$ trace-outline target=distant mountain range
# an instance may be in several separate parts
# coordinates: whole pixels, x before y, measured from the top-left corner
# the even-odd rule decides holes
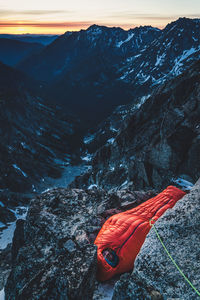
[[[54,41],[57,37],[57,35],[46,35],[48,36],[42,35],[32,35],[28,34],[20,35],[0,34],[0,61],[10,66],[14,66],[20,62],[22,60],[23,60],[32,55],[39,52],[45,46],[49,44]]]
[[[0,61],[10,66],[14,66],[27,57],[28,57],[34,53],[36,53],[44,47],[42,44],[36,43],[22,42],[24,41],[15,40],[4,38],[0,38]]]
[[[103,26],[93,25],[86,30],[82,30],[78,32],[68,32],[60,36],[49,45],[44,48],[38,53],[27,58],[18,65],[19,69],[36,78],[46,83],[45,93],[48,100],[58,103],[66,109],[76,113],[89,124],[98,122],[110,114],[115,107],[120,104],[125,104],[139,96],[148,95],[154,87],[180,74],[186,69],[196,60],[200,57],[200,50],[199,46],[200,40],[200,21],[196,19],[181,18],[176,21],[168,25],[162,30],[148,26],[131,29],[127,31],[120,28],[110,28]]]
[[[59,35],[49,35],[31,34],[0,34],[0,38],[5,38],[14,40],[18,40],[23,42],[32,43],[39,43],[45,45],[47,45],[54,41],[58,36]]]

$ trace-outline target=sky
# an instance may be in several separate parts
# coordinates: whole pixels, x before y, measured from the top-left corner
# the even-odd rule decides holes
[[[118,26],[127,29],[142,25],[151,25],[161,28],[165,27],[168,23],[181,17],[200,18],[200,0],[52,0],[0,0],[0,33],[5,33],[20,34],[24,33],[47,34],[61,34],[67,31],[79,30],[87,28],[93,24],[112,26]]]

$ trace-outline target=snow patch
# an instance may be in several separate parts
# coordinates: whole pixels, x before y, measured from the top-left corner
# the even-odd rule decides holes
[[[50,191],[50,190],[54,189],[53,186],[52,188],[48,188],[41,192],[41,194],[43,194]]]
[[[134,104],[134,109],[139,109],[146,101],[151,95],[152,94],[149,94],[141,97],[139,102],[135,105]]]
[[[0,229],[3,228],[7,227],[6,226],[4,223],[0,222]]]
[[[163,64],[164,60],[164,58],[166,55],[164,52],[160,57],[158,54],[157,58],[157,62],[156,60],[155,66],[161,66]]]
[[[21,170],[16,164],[11,165],[17,170],[21,172],[21,173],[24,177],[28,177],[26,173]]]
[[[187,50],[184,51],[182,55],[179,59],[179,61],[183,61],[184,60],[191,55],[199,50],[200,50],[200,47],[194,48],[193,46],[191,49]]]
[[[136,77],[136,79],[137,77],[140,83],[141,84],[142,84],[148,81],[151,77],[150,75],[145,75],[141,70]]]
[[[178,179],[172,179],[172,181],[180,186],[184,189],[190,190],[193,186],[193,183],[190,182],[186,180],[181,178],[176,178]]]
[[[88,188],[88,190],[90,190],[94,188],[95,186],[95,188],[99,187],[95,184],[91,184]]]
[[[129,71],[127,72],[125,72],[124,75],[123,75],[118,79],[122,80],[126,78],[129,73]]]
[[[82,161],[90,162],[92,159],[92,154],[88,154],[85,156],[81,157]]]
[[[21,207],[17,207],[16,210],[12,210],[10,208],[10,211],[12,211],[15,215],[17,219],[20,219],[25,220],[27,215],[28,209],[28,208],[24,206],[19,206]]]
[[[134,33],[130,33],[132,34],[129,34],[126,40],[118,42],[116,45],[119,49],[124,43],[126,43],[131,40],[131,39],[134,35]]]
[[[5,298],[5,293],[3,288],[0,292],[0,300],[4,300]]]
[[[112,144],[114,143],[115,139],[113,138],[109,138],[111,139],[107,140],[107,143]]]
[[[95,136],[96,135],[91,135],[93,134],[85,136],[83,140],[84,142],[84,144],[89,144],[94,140]]]
[[[52,138],[53,137],[60,140],[62,138],[56,134],[52,134]]]
[[[8,226],[0,232],[0,249],[4,249],[6,248],[8,244],[12,243],[12,241],[14,233],[16,226],[16,221],[11,223]],[[28,208],[26,207],[17,207],[16,210],[9,209],[11,210],[15,215],[17,219],[21,219],[25,220],[27,214]],[[0,227],[1,229],[1,225]],[[5,225],[4,226],[5,228]]]
[[[128,180],[125,181],[125,182],[121,184],[120,188],[124,188],[128,183]]]
[[[6,248],[8,244],[12,243],[12,241],[14,233],[16,226],[16,222],[15,222],[13,223],[12,223],[5,229],[0,233],[0,249],[4,249]]]
[[[21,142],[21,147],[22,145],[23,149],[27,150],[33,153],[34,155],[36,152],[36,151],[24,142]],[[42,135],[40,134],[39,134],[36,132],[38,135]]]
[[[132,58],[136,58],[141,56],[143,54],[139,54],[137,55],[136,55]],[[128,59],[127,60],[128,62]]]
[[[200,51],[200,46],[196,48],[192,47],[191,49],[183,51],[183,54],[177,58],[176,58],[174,62],[174,66],[170,73],[171,73],[177,76],[181,74],[182,72],[181,68],[183,65],[183,63],[182,62],[188,58],[188,57],[197,52]]]
[[[118,132],[118,129],[114,128],[115,127],[110,126],[110,131],[114,132]]]

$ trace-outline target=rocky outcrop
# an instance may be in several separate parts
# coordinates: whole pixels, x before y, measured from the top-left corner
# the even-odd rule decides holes
[[[127,300],[163,300],[163,296],[152,286],[148,285],[147,284],[144,279],[138,276],[127,274],[125,274],[121,276],[119,281],[115,284],[114,289],[112,300],[122,300],[126,299]]]
[[[14,213],[5,207],[0,206],[0,221],[4,224],[6,224],[12,222],[16,220],[16,217]]]
[[[11,263],[12,265],[11,256],[11,244],[9,244],[4,250],[0,249],[0,291],[2,290],[5,285],[11,269]]]
[[[200,80],[200,62],[198,62],[188,71],[182,75],[160,87],[140,108],[131,114],[130,118],[126,119],[121,130],[116,136],[97,151],[92,161],[92,169],[86,174],[76,179],[71,186],[76,187],[86,187],[92,184],[96,184],[106,189],[120,188],[125,185],[132,183],[134,189],[142,189],[152,187],[160,189],[169,184],[174,177],[181,176],[190,181],[195,182],[200,176],[200,115],[200,90],[199,86]]]
[[[155,191],[143,192],[132,192],[128,190],[123,190],[116,193],[110,193],[94,188],[93,189],[84,191],[79,189],[54,189],[32,200],[26,222],[18,221],[12,248],[12,270],[8,279],[5,290],[7,299],[92,299],[96,280],[96,246],[93,244],[97,234],[105,220],[112,215],[136,206],[146,200],[155,195]]]
[[[171,298],[196,299],[196,295],[180,275],[164,251],[153,230],[151,230],[135,262],[133,273],[129,273],[104,284],[97,284],[96,279],[96,248],[93,243],[99,230],[106,219],[112,215],[136,206],[156,194],[152,191],[146,192],[132,192],[128,189],[115,192],[108,192],[94,188],[86,191],[78,189],[55,189],[43,194],[32,201],[26,221],[18,220],[11,253],[12,269],[5,290],[7,299],[102,299],[102,297],[108,297],[113,300],[122,300],[142,299],[161,300]],[[200,280],[198,272],[199,268],[199,208],[200,186],[196,185],[189,194],[177,202],[174,208],[166,212],[156,223],[156,227],[167,248],[180,267],[198,290],[198,284]]]
[[[113,300],[120,299],[163,299],[161,298],[155,298],[155,291],[157,290],[156,295],[162,295],[164,299],[180,299],[189,300],[198,299],[197,295],[180,274],[171,261],[164,250],[153,229],[152,229],[148,235],[135,262],[133,273],[132,275],[123,275],[118,283],[116,284],[114,293]],[[200,206],[200,181],[188,195],[179,200],[173,209],[169,210],[156,222],[155,226],[168,250],[176,262],[195,287],[200,291],[200,258],[200,253],[199,249],[200,239],[200,220],[199,216]],[[151,295],[154,290],[154,296]]]

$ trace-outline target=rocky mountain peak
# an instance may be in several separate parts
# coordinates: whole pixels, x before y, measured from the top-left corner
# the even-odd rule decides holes
[[[194,34],[196,33],[196,30],[198,30],[200,25],[200,19],[183,18],[179,18],[179,19],[170,23],[164,28],[163,32],[171,31],[175,31],[173,32],[176,33],[178,32],[176,31],[185,32],[186,35],[189,35],[189,33]]]

